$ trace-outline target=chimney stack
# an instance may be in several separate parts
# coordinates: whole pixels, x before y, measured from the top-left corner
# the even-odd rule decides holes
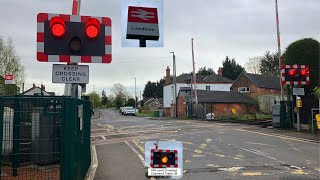
[[[169,83],[171,79],[170,73],[170,69],[168,65],[167,67],[166,72],[166,78],[165,76],[166,83]]]
[[[35,88],[36,87],[34,83],[33,84],[33,88]]]
[[[222,67],[219,67],[218,71],[218,75],[221,76],[222,76]]]

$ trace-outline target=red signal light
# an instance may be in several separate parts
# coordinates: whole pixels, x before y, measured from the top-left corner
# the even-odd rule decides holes
[[[100,24],[99,20],[96,19],[96,18],[92,18],[88,20],[86,24],[85,31],[88,38],[92,39],[96,38],[99,34],[100,30]]]
[[[61,17],[56,17],[58,16],[51,18],[50,22],[50,26],[52,34],[56,37],[59,38],[63,37],[66,31],[65,23]]]
[[[300,74],[304,76],[306,76],[308,72],[308,70],[306,69],[301,69]]]
[[[289,68],[288,73],[290,76],[294,76],[295,72],[295,69],[290,69]]]

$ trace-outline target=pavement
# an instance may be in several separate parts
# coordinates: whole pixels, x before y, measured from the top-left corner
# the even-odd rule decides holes
[[[151,140],[174,141],[179,141],[183,142],[184,158],[184,174],[181,179],[189,180],[198,179],[208,180],[217,179],[306,179],[320,179],[320,151],[319,136],[267,128],[262,128],[258,126],[234,123],[218,123],[210,121],[193,121],[171,120],[167,119],[159,120],[153,120],[143,117],[122,116],[116,110],[101,110],[101,118],[92,120],[91,143],[96,149],[98,165],[95,174],[94,179],[99,180],[108,180],[119,179],[124,180],[139,179],[145,179],[144,160],[144,143]]]

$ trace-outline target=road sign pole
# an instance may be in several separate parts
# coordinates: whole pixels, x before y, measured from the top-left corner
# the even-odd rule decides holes
[[[146,41],[144,37],[142,35],[140,38],[140,47],[146,47]]]
[[[69,96],[70,94],[73,97],[78,98],[78,84],[74,83],[70,84],[65,84],[65,95]],[[81,0],[73,0],[72,13],[72,15],[79,15]],[[77,65],[77,63],[70,63],[73,65]],[[71,87],[71,91],[70,93],[70,89]]]

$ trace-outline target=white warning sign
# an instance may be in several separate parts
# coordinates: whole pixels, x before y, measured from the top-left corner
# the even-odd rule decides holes
[[[52,76],[52,82],[55,83],[62,83],[67,84],[71,83],[84,84],[88,84],[89,82],[89,66],[85,65],[67,65],[59,64],[55,64],[53,65]]]

